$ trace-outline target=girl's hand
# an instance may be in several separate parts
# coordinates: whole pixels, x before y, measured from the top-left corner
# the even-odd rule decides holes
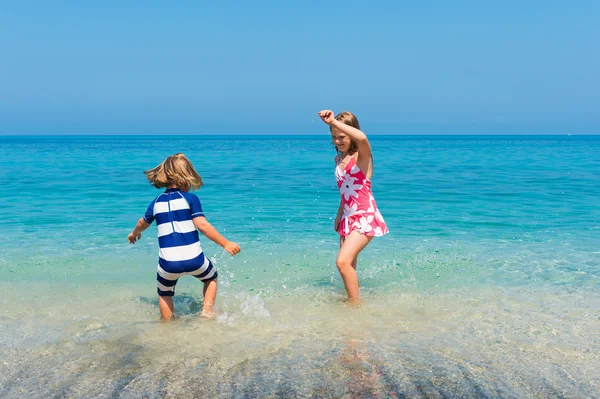
[[[330,125],[335,121],[335,119],[333,111],[329,110],[323,110],[318,113],[318,114],[322,121],[327,124]]]
[[[141,233],[138,233],[136,236],[133,232],[128,235],[128,240],[130,244],[134,244],[137,240],[141,239]]]
[[[341,218],[340,217],[336,217],[336,219],[334,221],[334,229],[337,233],[339,230]]]
[[[233,256],[239,253],[241,250],[238,244],[235,243],[230,241],[227,241],[223,247],[229,254]]]

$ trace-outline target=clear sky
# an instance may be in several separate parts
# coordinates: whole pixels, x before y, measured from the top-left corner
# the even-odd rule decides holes
[[[323,108],[354,111],[368,134],[600,134],[600,1],[399,1],[172,1],[57,1],[0,0],[0,134],[319,134],[323,129],[315,113]]]

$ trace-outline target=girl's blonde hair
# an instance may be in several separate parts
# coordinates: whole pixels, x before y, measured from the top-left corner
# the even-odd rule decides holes
[[[192,189],[196,190],[204,185],[200,176],[196,171],[187,157],[183,153],[178,153],[168,157],[167,159],[153,169],[145,171],[144,173],[151,184],[158,188],[168,187],[172,184],[180,188]]]
[[[353,127],[360,130],[360,126],[357,117],[349,111],[343,111],[334,117],[336,120],[345,124]],[[351,139],[351,143],[348,152],[351,155],[358,151],[358,146],[355,141]],[[337,149],[338,155],[341,155]]]
[[[352,113],[348,111],[343,111],[334,117],[336,120],[360,130],[359,122],[356,116]],[[349,155],[352,155],[358,151],[358,145],[354,140],[350,139],[351,143],[348,152]],[[372,169],[374,165],[374,159],[372,153],[370,161]],[[336,146],[336,151],[341,158],[342,153],[339,151]]]

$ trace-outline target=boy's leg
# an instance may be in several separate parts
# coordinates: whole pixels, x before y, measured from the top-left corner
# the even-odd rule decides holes
[[[161,314],[163,320],[167,321],[171,319],[172,318],[174,309],[173,298],[172,296],[160,296],[159,294],[159,307]]]
[[[203,307],[201,315],[204,317],[214,317],[216,314],[213,309],[214,304],[216,299],[217,289],[217,278],[211,279],[213,280],[202,282],[204,283],[204,287],[203,291],[204,295]]]
[[[181,275],[181,273],[172,273],[164,271],[159,264],[157,271],[157,291],[159,298],[159,307],[161,314],[163,320],[169,320],[172,318],[174,310],[173,297],[178,279]]]
[[[348,300],[352,302],[357,302],[359,299],[359,290],[358,279],[355,268],[357,256],[373,238],[372,236],[366,236],[356,231],[352,231],[345,239],[342,243],[341,248],[336,261],[337,266],[344,283],[348,296]]]

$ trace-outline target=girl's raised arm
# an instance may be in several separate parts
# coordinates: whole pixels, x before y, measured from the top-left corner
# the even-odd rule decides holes
[[[323,122],[345,134],[355,141],[358,147],[358,163],[364,164],[371,161],[371,147],[366,134],[360,130],[339,121],[335,119],[333,111],[329,110],[323,110],[318,113]]]

